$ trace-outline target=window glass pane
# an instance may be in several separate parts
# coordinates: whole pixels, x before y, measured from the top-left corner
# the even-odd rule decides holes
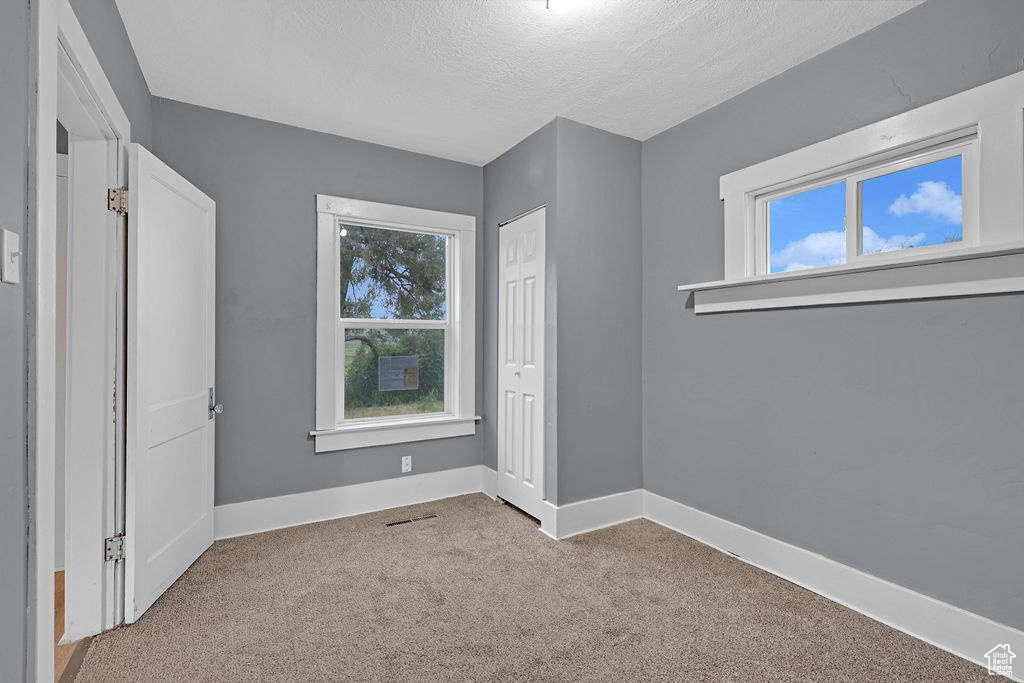
[[[863,253],[868,254],[892,251],[937,244],[962,242],[962,157],[957,156],[863,181],[861,185],[863,240]]]
[[[769,245],[769,265],[771,273],[842,264],[846,262],[845,213],[845,181],[774,200],[768,203]]]
[[[445,331],[440,329],[346,329],[345,334],[345,419],[354,419],[444,412],[444,359]]]
[[[340,238],[340,271],[342,299],[342,318],[409,319],[445,320],[446,286],[446,254],[447,236],[341,224],[339,228]]]

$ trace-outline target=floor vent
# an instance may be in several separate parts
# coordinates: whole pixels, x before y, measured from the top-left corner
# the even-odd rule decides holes
[[[438,517],[438,514],[428,514],[412,518],[394,521],[386,523],[385,524],[386,527],[391,527],[421,521]]]

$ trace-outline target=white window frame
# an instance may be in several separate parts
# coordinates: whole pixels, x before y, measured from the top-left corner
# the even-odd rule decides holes
[[[475,242],[476,218],[472,216],[317,194],[317,341],[316,364],[316,429],[311,432],[317,453],[430,439],[470,435],[475,433],[475,308]],[[447,236],[446,320],[390,320],[341,318],[339,224],[359,225],[394,230]],[[382,418],[344,419],[344,379],[345,329],[445,329],[445,412]]]
[[[811,181],[799,180],[782,188],[769,188],[754,197],[755,233],[755,275],[769,275],[771,250],[769,204],[773,201],[841,182],[845,183],[846,226],[846,265],[854,265],[920,258],[979,244],[977,190],[978,184],[978,141],[976,129],[972,127],[940,141],[914,152],[902,149],[867,160],[857,170]],[[962,240],[954,243],[929,245],[908,249],[868,254],[863,254],[862,197],[862,183],[875,178],[939,161],[957,157],[962,159],[961,169],[963,196]]]
[[[724,280],[684,285],[677,289],[694,293],[694,311],[701,313],[1024,291],[1024,73],[1018,73],[720,177],[725,219]],[[858,191],[863,180],[955,155],[962,154],[964,213],[962,242],[862,255]],[[769,245],[767,219],[767,201],[846,180],[847,225],[856,229],[847,231],[847,264],[780,273],[768,273]]]

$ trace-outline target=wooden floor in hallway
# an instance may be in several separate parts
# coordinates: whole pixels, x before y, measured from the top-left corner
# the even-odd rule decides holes
[[[55,594],[54,649],[54,661],[55,681],[57,682],[73,680],[88,647],[88,638],[73,643],[59,644],[65,629],[65,573],[63,570],[55,573],[54,582]]]

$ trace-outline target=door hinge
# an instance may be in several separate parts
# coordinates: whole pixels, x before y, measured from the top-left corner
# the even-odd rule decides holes
[[[108,188],[107,195],[108,210],[116,212],[120,215],[126,216],[128,212],[128,190],[123,186],[118,188]]]
[[[119,534],[105,539],[104,547],[105,549],[105,561],[119,561],[125,559],[124,546],[124,534]]]

